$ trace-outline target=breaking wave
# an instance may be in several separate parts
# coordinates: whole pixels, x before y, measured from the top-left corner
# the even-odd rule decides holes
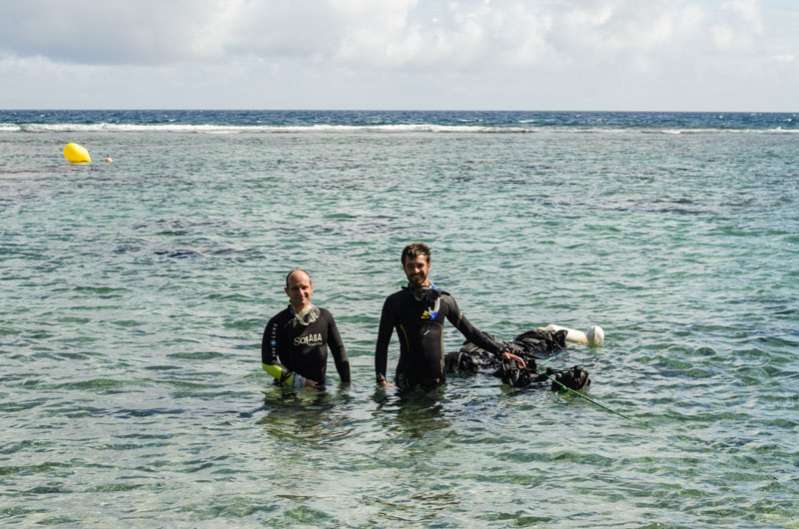
[[[77,132],[81,133],[104,132],[135,133],[189,133],[212,134],[237,134],[326,133],[330,134],[343,133],[443,133],[466,134],[522,134],[546,132],[551,133],[566,132],[597,133],[601,134],[637,132],[647,134],[664,134],[669,135],[730,133],[735,134],[798,134],[799,129],[777,127],[760,129],[754,128],[663,128],[637,127],[596,127],[553,125],[545,126],[522,123],[517,126],[504,125],[500,126],[458,124],[454,125],[428,123],[406,124],[353,125],[329,124],[287,125],[243,125],[166,123],[152,124],[101,123],[70,123],[28,124],[0,123],[0,133],[46,133]]]

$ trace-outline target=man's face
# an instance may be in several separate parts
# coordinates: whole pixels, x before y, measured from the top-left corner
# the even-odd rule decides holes
[[[296,271],[289,276],[288,285],[285,290],[292,306],[295,310],[300,310],[310,305],[313,292],[313,287],[309,276],[305,273],[301,271]]]
[[[418,255],[414,258],[406,257],[403,266],[404,270],[409,282],[413,286],[426,286],[429,284],[428,277],[430,270],[430,264],[426,255]]]

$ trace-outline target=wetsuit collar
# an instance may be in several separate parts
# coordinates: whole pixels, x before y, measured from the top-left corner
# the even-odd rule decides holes
[[[292,320],[292,325],[296,327],[298,325],[306,326],[318,320],[320,313],[320,309],[312,304],[310,304],[297,313],[290,304],[289,308],[294,317]]]
[[[425,304],[432,305],[436,303],[442,292],[436,285],[431,282],[428,286],[418,287],[409,283],[405,288],[411,292],[415,300],[425,302]]]

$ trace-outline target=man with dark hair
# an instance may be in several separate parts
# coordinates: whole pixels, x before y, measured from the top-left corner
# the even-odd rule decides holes
[[[450,294],[436,287],[429,279],[431,249],[421,242],[406,245],[401,254],[402,265],[409,284],[401,290],[387,297],[382,309],[375,355],[375,368],[378,385],[386,385],[388,346],[394,329],[396,329],[400,342],[400,355],[396,370],[396,383],[402,390],[418,386],[433,387],[445,381],[444,362],[443,325],[445,319],[449,320],[468,340],[502,359],[509,360],[523,367],[525,362],[517,356],[503,350],[505,345],[495,340],[475,327],[467,320]]]
[[[332,353],[342,383],[348,384],[350,380],[350,368],[345,349],[332,314],[328,310],[312,305],[313,284],[309,274],[301,268],[296,268],[287,273],[285,290],[290,302],[289,306],[271,319],[266,326],[262,340],[262,366],[265,371],[275,378],[276,384],[298,388],[306,386],[324,387],[328,347]]]

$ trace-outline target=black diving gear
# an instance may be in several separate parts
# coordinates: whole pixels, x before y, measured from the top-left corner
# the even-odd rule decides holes
[[[522,358],[527,365],[521,368],[511,359],[500,360],[494,355],[472,343],[466,341],[459,351],[447,353],[445,357],[445,368],[448,373],[456,373],[471,375],[481,372],[490,372],[512,387],[522,388],[537,384],[545,387],[544,383],[554,376],[559,383],[571,389],[578,390],[587,388],[591,382],[587,371],[578,366],[559,371],[548,368],[539,374],[536,359],[550,358],[566,348],[566,330],[551,331],[534,329],[516,336],[512,342],[504,343],[504,349]],[[557,391],[563,389],[553,381],[550,389]]]

